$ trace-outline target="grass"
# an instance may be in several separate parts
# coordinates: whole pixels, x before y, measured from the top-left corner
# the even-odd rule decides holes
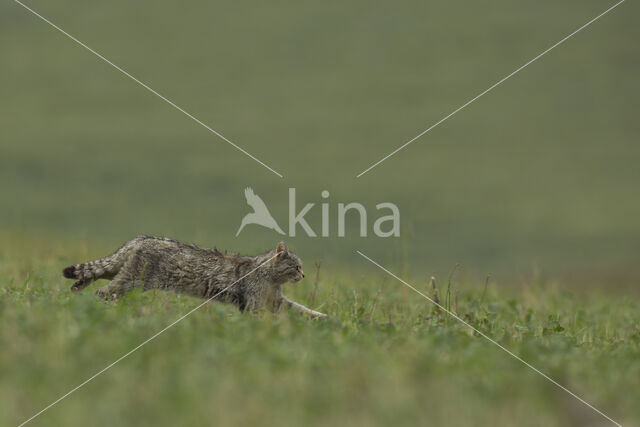
[[[300,285],[287,288],[287,295],[330,314],[327,320],[312,321],[293,312],[240,314],[233,308],[216,303],[205,306],[34,420],[31,425],[240,425],[414,425],[426,423],[456,425],[582,425],[591,422],[602,425],[607,421],[376,268],[365,274],[336,272],[329,266],[321,266],[317,281],[312,273]],[[69,292],[70,283],[60,277],[60,269],[83,251],[61,247],[45,256],[28,257],[25,253],[38,254],[42,249],[24,244],[1,254],[0,271],[0,425],[16,425],[201,302],[161,292],[135,292],[116,303],[104,303],[94,298],[95,285],[79,295]],[[497,341],[554,378],[622,424],[640,422],[638,379],[640,375],[640,310],[634,300],[596,290],[587,295],[564,290],[561,285],[535,283],[504,287],[483,280],[458,282],[455,278],[434,283],[414,276],[409,281]]]
[[[207,305],[33,421],[33,425],[425,425],[599,425],[606,421],[355,254],[359,249],[435,298],[429,276],[436,275],[438,301],[623,424],[640,424],[638,265],[640,257],[640,146],[637,141],[639,74],[637,3],[626,2],[360,179],[355,175],[613,4],[594,0],[531,3],[403,0],[392,5],[357,0],[346,3],[194,1],[187,7],[177,2],[73,1],[29,0],[28,5],[286,176],[278,178],[12,2],[0,3],[1,98],[0,128],[0,425],[16,425],[200,303],[170,294],[137,293],[113,305],[95,300],[90,289],[73,296],[59,270],[70,263],[100,257],[137,234],[159,235],[251,254],[276,246],[275,233],[252,225],[235,237],[241,219],[249,210],[241,192],[251,185],[284,229],[288,218],[288,187],[296,187],[298,210],[307,203],[316,203],[307,219],[314,231],[321,229],[321,190],[330,191],[330,237],[308,238],[300,231],[286,242],[304,259],[308,278],[286,294],[331,316],[315,322],[290,312],[242,314],[227,306]],[[347,237],[337,238],[336,204],[356,201],[366,206],[371,227],[377,202],[395,202],[401,210],[401,238],[358,238],[355,217],[347,220]],[[323,260],[317,281],[312,268],[316,260]]]

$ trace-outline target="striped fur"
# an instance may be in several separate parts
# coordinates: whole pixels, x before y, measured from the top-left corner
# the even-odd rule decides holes
[[[71,287],[71,291],[80,291],[96,280],[103,279],[112,280],[96,292],[102,299],[115,299],[138,286],[144,290],[153,289],[182,293],[201,298],[212,298],[218,301],[235,305],[242,311],[251,311],[265,307],[276,312],[283,303],[315,317],[325,316],[287,299],[282,293],[282,284],[289,282],[297,282],[304,277],[301,260],[288,250],[282,241],[275,249],[256,256],[247,256],[224,254],[216,249],[207,249],[165,238],[139,236],[127,242],[112,254],[99,259],[66,267],[63,271],[63,277],[77,280]]]

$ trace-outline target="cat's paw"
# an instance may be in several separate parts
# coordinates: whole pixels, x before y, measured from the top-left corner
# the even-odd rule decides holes
[[[105,301],[112,301],[116,300],[118,296],[117,295],[116,293],[112,293],[111,290],[103,288],[99,288],[95,293],[98,297]]]

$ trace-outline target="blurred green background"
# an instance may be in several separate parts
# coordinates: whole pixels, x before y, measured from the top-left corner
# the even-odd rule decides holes
[[[136,293],[110,305],[97,301],[92,290],[72,295],[59,270],[68,264],[102,256],[137,234],[160,235],[249,254],[273,248],[282,236],[254,225],[234,237],[243,216],[250,211],[242,190],[251,185],[284,229],[288,222],[288,188],[296,187],[298,206],[315,201],[308,223],[319,233],[321,191],[329,191],[331,238],[285,238],[304,261],[308,279],[286,289],[287,296],[329,314],[328,320],[314,323],[292,313],[239,315],[233,307],[210,304],[35,421],[33,425],[161,425],[417,425],[600,425],[604,420],[427,303],[354,253],[359,249],[435,297],[425,278],[436,275],[441,301],[500,343],[626,426],[639,419],[637,386],[640,335],[636,286],[640,280],[640,147],[637,142],[640,105],[639,4],[626,2],[360,179],[357,174],[609,7],[613,2],[592,0],[557,2],[458,1],[342,2],[190,2],[60,1],[28,0],[28,5],[284,175],[276,176],[10,0],[0,6],[0,424],[15,425],[201,302],[168,294]],[[368,208],[370,232],[379,202],[395,202],[401,210],[400,238],[359,237],[352,217],[345,238],[337,238],[337,203],[360,202]]]
[[[638,4],[625,3],[363,177],[355,179],[361,171],[613,4],[601,1],[537,2],[480,1],[398,2],[210,2],[32,1],[30,6],[284,175],[277,177],[11,1],[0,4],[1,99],[0,106],[0,227],[3,241],[36,235],[44,248],[61,239],[104,250],[140,233],[162,235],[242,252],[264,251],[281,239],[276,233],[251,225],[235,238],[241,219],[249,210],[241,190],[252,185],[284,228],[287,222],[287,188],[297,187],[298,203],[321,202],[320,191],[330,191],[332,237],[336,235],[337,202],[359,201],[368,207],[372,228],[376,202],[396,202],[402,213],[400,239],[360,238],[353,222],[346,238],[287,238],[288,243],[308,262],[322,258],[337,268],[372,268],[353,252],[357,248],[385,263],[404,266],[415,274],[447,274],[457,262],[473,275],[515,276],[540,271],[555,277],[571,276],[575,283],[596,282],[614,285],[637,283],[640,248],[640,147],[637,143],[639,101]],[[308,221],[319,231],[319,205]]]

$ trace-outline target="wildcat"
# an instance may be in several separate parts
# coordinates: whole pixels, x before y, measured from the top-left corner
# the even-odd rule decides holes
[[[282,285],[288,282],[296,283],[304,277],[301,260],[286,248],[285,242],[280,242],[275,249],[256,256],[233,255],[165,238],[139,236],[127,242],[112,254],[100,259],[70,266],[63,270],[63,277],[77,279],[70,289],[80,291],[97,279],[107,279],[112,281],[95,293],[105,300],[116,299],[138,286],[144,290],[153,289],[175,292],[235,305],[241,311],[253,311],[264,307],[275,313],[283,304],[315,317],[325,317],[325,314],[312,310],[285,297],[282,293]]]

